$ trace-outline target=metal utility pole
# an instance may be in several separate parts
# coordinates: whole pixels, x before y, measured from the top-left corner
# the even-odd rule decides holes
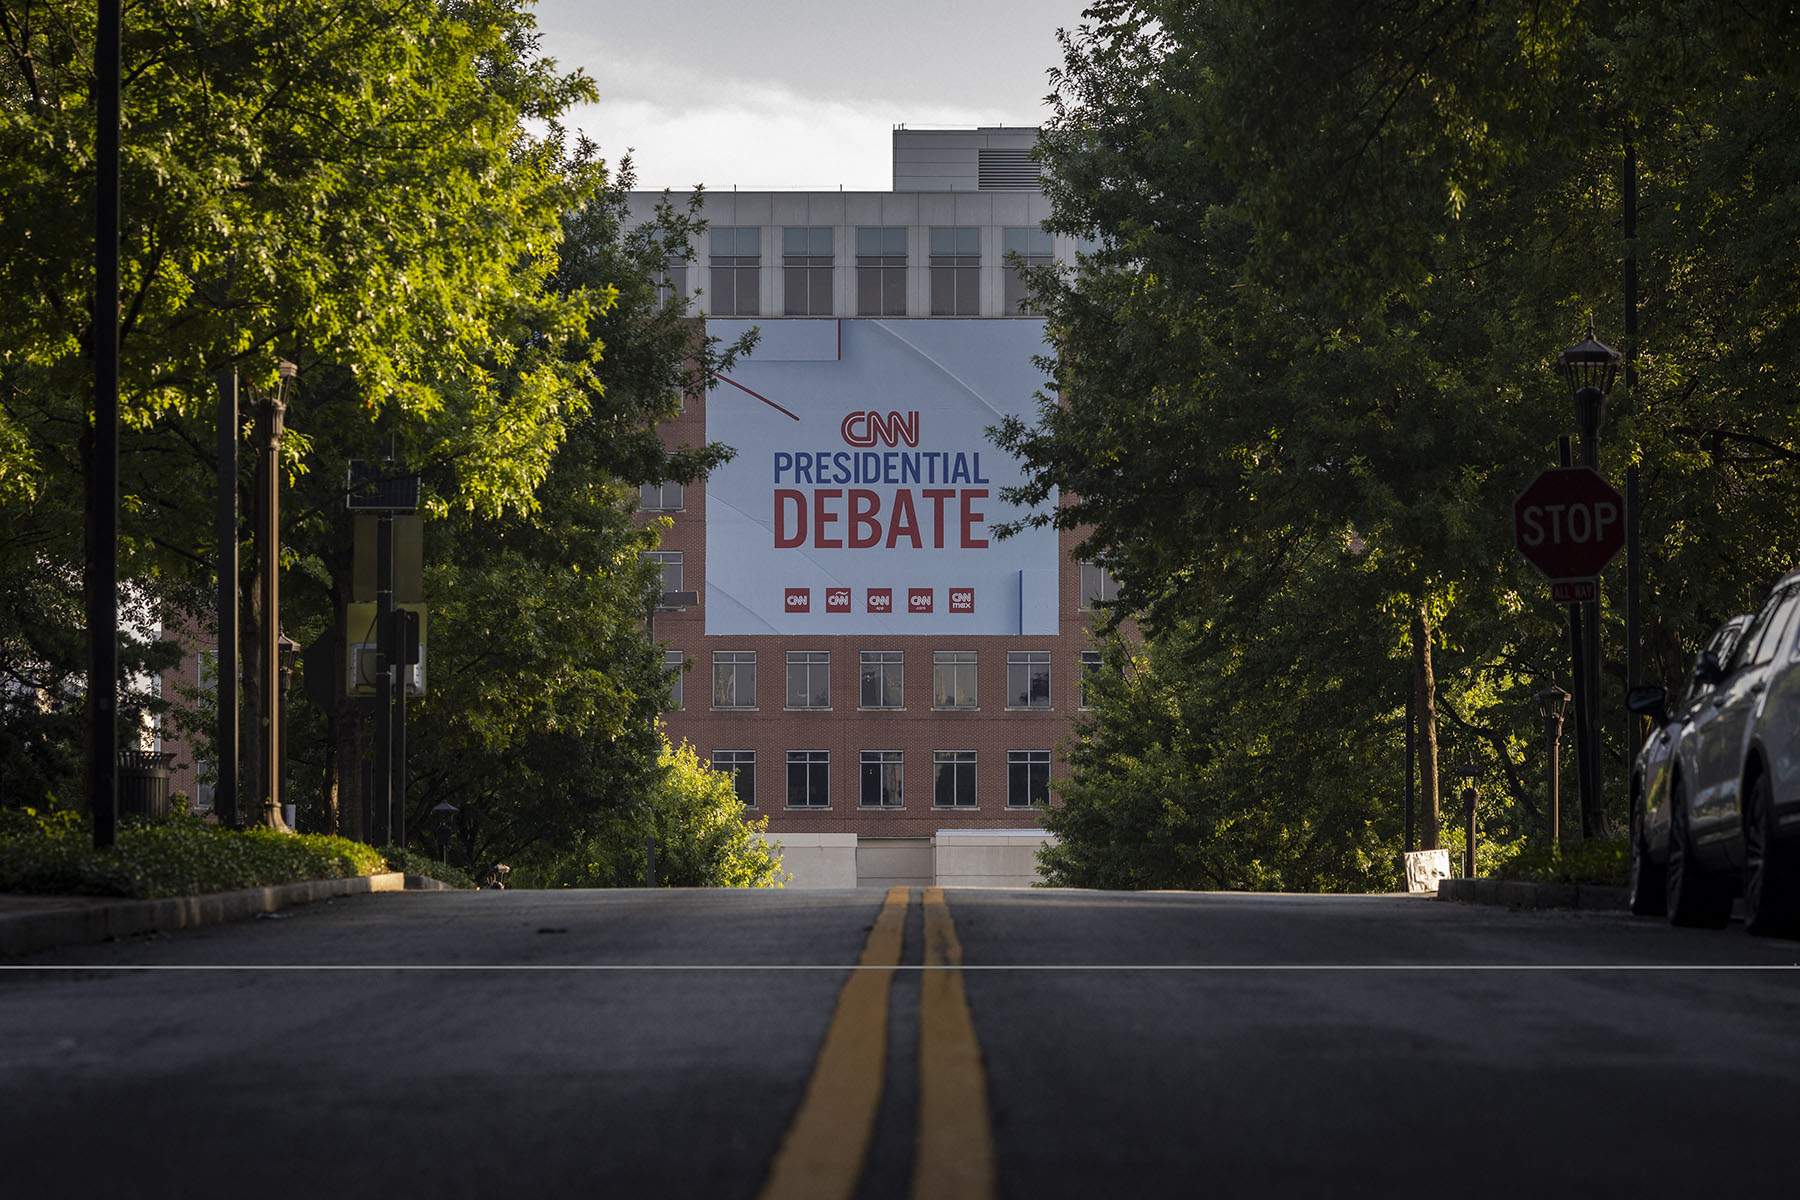
[[[239,821],[238,795],[240,730],[238,641],[239,629],[239,556],[237,522],[237,459],[239,424],[238,379],[235,368],[219,372],[216,425],[217,465],[217,500],[216,523],[217,560],[216,733],[217,778],[214,793],[214,817],[226,828],[236,828]]]
[[[384,844],[394,845],[393,782],[393,659],[392,648],[393,598],[393,519],[391,513],[382,512],[377,520],[377,541],[375,681],[377,690],[375,756],[375,812],[382,823]]]
[[[111,846],[116,839],[117,805],[118,555],[118,443],[120,356],[118,311],[120,288],[119,228],[120,224],[121,0],[99,0],[95,51],[96,155],[95,293],[92,317],[95,388],[87,498],[86,610],[89,639],[87,692],[88,742],[87,780],[95,847]]]

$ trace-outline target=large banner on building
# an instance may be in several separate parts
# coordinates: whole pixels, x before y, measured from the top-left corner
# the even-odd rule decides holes
[[[1018,462],[991,443],[984,431],[1011,414],[1034,421],[1037,391],[1047,382],[1032,360],[1045,352],[1042,323],[1034,320],[844,320],[761,321],[760,343],[717,382],[707,398],[707,438],[736,448],[735,458],[708,477],[704,613],[708,635],[796,634],[1056,634],[1057,537],[1053,530],[1033,529],[1000,541],[992,528],[1023,514],[1000,498],[1002,489],[1024,482]],[[710,319],[707,332],[728,342],[757,322]]]

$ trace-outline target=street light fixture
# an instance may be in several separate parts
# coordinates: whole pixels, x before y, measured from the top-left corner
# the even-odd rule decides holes
[[[1570,388],[1581,438],[1584,466],[1598,467],[1598,432],[1603,421],[1606,401],[1617,376],[1622,358],[1621,353],[1596,339],[1590,317],[1588,336],[1578,344],[1562,351],[1558,356],[1558,367]]]
[[[1553,683],[1534,696],[1538,711],[1543,720],[1547,753],[1548,841],[1553,851],[1558,847],[1560,823],[1559,804],[1559,745],[1564,712],[1571,694]]]

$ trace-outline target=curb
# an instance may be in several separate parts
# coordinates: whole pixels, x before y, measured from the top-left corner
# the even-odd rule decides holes
[[[1624,912],[1628,904],[1628,890],[1624,888],[1582,884],[1557,884],[1499,880],[1483,878],[1469,879],[1446,878],[1438,881],[1437,899],[1473,904],[1502,905],[1516,909],[1559,909]]]
[[[108,901],[69,896],[67,905],[0,914],[0,955],[17,955],[60,946],[101,942],[140,934],[224,923],[313,902],[361,894],[402,891],[416,878],[393,872],[162,899]],[[446,888],[433,879],[428,884]]]

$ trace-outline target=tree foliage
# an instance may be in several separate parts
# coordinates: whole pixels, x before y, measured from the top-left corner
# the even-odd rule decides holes
[[[686,742],[673,749],[665,743],[656,763],[656,779],[643,800],[610,813],[572,852],[561,856],[523,882],[552,887],[643,887],[653,838],[657,886],[682,887],[779,887],[790,877],[781,872],[779,847],[764,841],[768,817],[747,821],[729,775],[712,771]]]
[[[1511,502],[1573,424],[1552,358],[1583,334],[1587,316],[1633,360],[1608,414],[1601,471],[1642,468],[1646,637],[1652,674],[1680,671],[1685,648],[1757,595],[1793,555],[1796,248],[1785,231],[1800,159],[1794,22],[1702,0],[1599,6],[1214,0],[1201,4],[1101,2],[1070,35],[1040,150],[1055,208],[1052,227],[1094,246],[1071,275],[1040,274],[1038,298],[1058,347],[1053,390],[1033,425],[1012,421],[999,434],[1031,472],[1020,498],[1041,505],[1058,488],[1063,507],[1039,516],[1087,532],[1087,553],[1106,557],[1150,642],[1132,690],[1101,712],[1094,745],[1143,743],[1148,711],[1163,712],[1142,768],[1189,857],[1248,856],[1256,867],[1212,872],[1228,886],[1358,886],[1399,846],[1400,736],[1411,615],[1430,631],[1448,758],[1475,761],[1488,785],[1483,827],[1516,837],[1535,817],[1533,692],[1567,669],[1560,613],[1510,547]],[[1608,802],[1620,810],[1628,728],[1618,707],[1623,572],[1609,576]],[[1060,833],[1089,818],[1090,782],[1124,796],[1138,779],[1083,747]],[[1620,277],[1627,255],[1639,269],[1639,338],[1627,341]],[[1637,160],[1636,236],[1625,230],[1625,147]],[[1173,707],[1149,698],[1194,692]]]

